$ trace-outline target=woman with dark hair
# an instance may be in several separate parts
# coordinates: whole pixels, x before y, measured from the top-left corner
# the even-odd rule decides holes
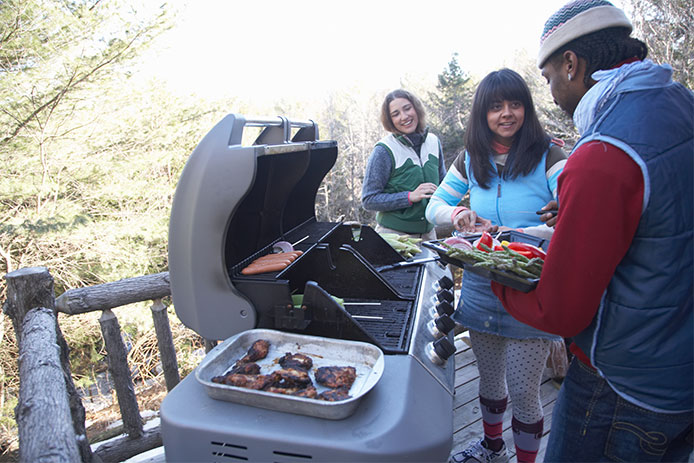
[[[426,125],[424,108],[418,98],[406,90],[399,89],[389,93],[385,98],[381,108],[381,121],[384,128],[391,133],[377,143],[368,161],[362,189],[362,204],[365,210],[376,211],[377,231],[406,234],[427,240],[436,239],[434,226],[425,219],[425,211],[428,200],[446,173],[441,146],[437,137],[429,132]]]
[[[508,68],[490,73],[482,80],[475,93],[465,137],[466,150],[454,162],[443,181],[430,200],[426,213],[427,219],[436,224],[452,224],[461,232],[495,231],[500,228],[512,228],[549,238],[553,231],[533,212],[544,207],[556,198],[557,179],[566,161],[566,154],[544,131],[536,115],[530,91],[521,76]],[[489,279],[464,271],[461,298],[453,317],[455,321],[468,328],[480,375],[479,396],[483,421],[484,436],[450,458],[452,462],[507,462],[506,446],[502,437],[502,424],[509,396],[513,404],[512,427],[518,462],[534,462],[539,448],[543,429],[543,413],[539,395],[540,384],[552,340],[562,339],[538,330],[516,320],[507,313],[492,292]],[[470,195],[470,208],[457,206],[468,191]]]

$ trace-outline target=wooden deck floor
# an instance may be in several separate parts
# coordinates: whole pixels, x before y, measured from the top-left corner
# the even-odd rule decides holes
[[[459,339],[466,337],[464,332],[456,341],[456,363],[454,413],[454,436],[453,453],[465,448],[470,441],[480,438],[483,433],[481,413],[479,407],[478,393],[479,375],[472,349]],[[544,434],[536,461],[543,461],[549,432],[551,427],[552,410],[558,393],[558,384],[551,380],[546,371],[541,387],[541,400],[544,411]],[[509,401],[509,407],[504,417],[503,434],[512,463],[516,462],[511,426],[512,410],[512,405]]]

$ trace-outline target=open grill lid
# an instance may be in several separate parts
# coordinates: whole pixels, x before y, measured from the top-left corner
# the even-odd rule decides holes
[[[228,265],[232,265],[273,243],[280,239],[284,239],[287,232],[309,221],[315,221],[315,200],[320,183],[334,164],[337,156],[336,142],[309,141],[305,138],[317,137],[317,126],[302,128],[291,141],[280,144],[271,136],[276,133],[270,129],[281,129],[285,127],[267,127],[254,144],[263,143],[263,147],[255,149],[255,168],[253,173],[236,172],[235,176],[254,176],[253,182],[233,213],[228,228],[226,247],[226,259]]]
[[[337,146],[335,141],[318,141],[318,127],[314,122],[292,121],[281,117],[269,119],[247,119],[240,115],[230,114],[220,121],[203,139],[192,153],[180,177],[172,205],[169,229],[169,265],[171,289],[176,313],[183,323],[207,339],[224,339],[232,335],[256,327],[256,312],[249,300],[235,288],[230,279],[228,269],[262,249],[284,238],[292,229],[315,220],[315,200],[320,183],[336,161]],[[263,127],[261,133],[251,146],[241,146],[244,127]],[[292,137],[292,129],[298,129]]]

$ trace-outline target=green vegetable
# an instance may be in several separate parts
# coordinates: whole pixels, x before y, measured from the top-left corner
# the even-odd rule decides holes
[[[380,236],[392,247],[406,259],[411,257],[414,255],[422,252],[417,244],[421,242],[422,238],[414,238],[407,235],[399,235],[395,233],[380,233]]]
[[[480,244],[481,249],[462,250],[441,242],[440,244],[446,248],[446,254],[454,258],[465,261],[472,261],[472,266],[476,268],[482,268],[510,272],[525,278],[535,279],[540,277],[543,268],[544,260],[538,257],[530,259],[509,248],[502,244],[503,250],[494,251],[484,244]]]

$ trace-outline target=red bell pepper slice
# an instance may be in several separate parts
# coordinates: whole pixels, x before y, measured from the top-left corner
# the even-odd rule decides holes
[[[541,249],[527,243],[517,242],[511,242],[508,246],[508,248],[521,254],[529,258],[539,257],[544,260],[547,254]]]
[[[474,244],[477,249],[484,251],[484,250],[481,245],[483,244],[489,248],[489,249],[493,249],[494,247],[494,239],[489,233],[485,231],[478,240],[476,240],[475,244]]]

